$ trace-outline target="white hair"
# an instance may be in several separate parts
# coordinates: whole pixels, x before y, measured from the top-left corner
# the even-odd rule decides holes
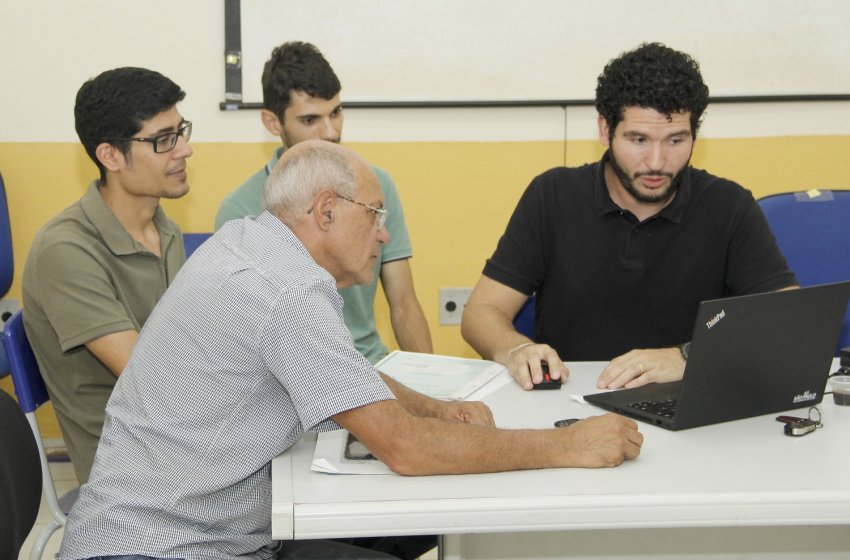
[[[357,187],[357,181],[351,165],[353,161],[364,161],[351,151],[334,144],[322,140],[305,145],[298,145],[285,153],[280,164],[276,165],[265,182],[263,193],[263,209],[292,217],[310,208],[316,195],[324,189],[329,189],[342,196],[352,198]]]

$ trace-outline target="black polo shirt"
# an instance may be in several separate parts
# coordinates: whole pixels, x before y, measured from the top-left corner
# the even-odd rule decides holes
[[[576,168],[554,168],[535,178],[522,196],[493,255],[485,264],[484,275],[525,294],[537,294],[535,340],[553,346],[564,361],[608,360],[635,348],[669,347],[689,340],[700,300],[776,290],[798,283],[780,252],[762,212],[749,191],[732,182],[689,167],[685,171],[677,195],[668,206],[642,223],[630,212],[617,206],[610,197],[603,177],[607,153],[600,162]]]

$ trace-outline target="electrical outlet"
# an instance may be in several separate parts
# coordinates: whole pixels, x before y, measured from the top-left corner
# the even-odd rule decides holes
[[[17,312],[20,308],[19,302],[15,299],[11,298],[5,298],[0,301],[0,322],[5,323],[13,315]]]
[[[445,325],[453,325],[461,323],[462,314],[472,290],[472,288],[440,288],[439,304],[440,324]]]

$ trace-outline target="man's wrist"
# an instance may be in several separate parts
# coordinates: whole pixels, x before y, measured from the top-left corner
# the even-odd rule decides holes
[[[525,342],[514,347],[507,352],[507,355],[509,359],[510,359],[515,352],[525,347],[530,346],[536,344],[533,342]]]

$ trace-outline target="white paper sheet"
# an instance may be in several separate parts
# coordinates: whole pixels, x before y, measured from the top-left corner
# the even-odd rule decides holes
[[[377,369],[408,387],[424,394],[437,398],[464,399],[506,369],[502,365],[491,361],[400,351],[393,351],[376,365]]]

